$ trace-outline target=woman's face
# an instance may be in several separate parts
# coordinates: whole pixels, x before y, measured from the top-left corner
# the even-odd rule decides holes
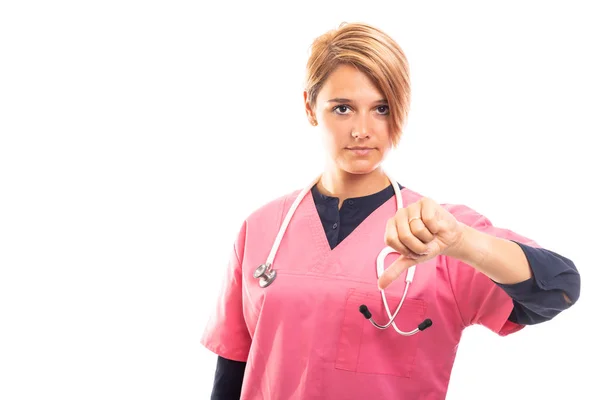
[[[351,174],[367,174],[378,168],[392,146],[389,129],[389,108],[386,100],[367,75],[350,65],[341,65],[331,73],[318,95],[313,109],[307,102],[307,92],[304,96],[307,114],[310,122],[316,121],[322,132],[325,148],[333,167]]]

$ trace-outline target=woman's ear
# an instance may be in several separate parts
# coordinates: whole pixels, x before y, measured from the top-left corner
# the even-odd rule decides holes
[[[314,126],[318,125],[317,124],[316,116],[312,108],[308,99],[308,95],[307,90],[303,92],[304,99],[305,109],[309,123],[310,123]]]

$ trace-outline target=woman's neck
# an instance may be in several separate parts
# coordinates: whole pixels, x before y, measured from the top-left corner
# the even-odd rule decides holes
[[[339,207],[348,198],[362,197],[376,193],[388,187],[391,183],[380,167],[375,170],[366,174],[351,174],[339,169],[327,169],[322,175],[317,184],[317,189],[322,193],[328,196],[339,198]]]

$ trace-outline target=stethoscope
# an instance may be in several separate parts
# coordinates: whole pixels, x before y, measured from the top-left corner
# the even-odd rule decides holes
[[[302,200],[317,182],[320,178],[320,176],[315,179],[299,193],[289,210],[281,226],[265,263],[260,265],[255,271],[253,275],[258,280],[260,288],[265,288],[272,284],[277,275],[275,270],[272,267],[275,256],[288,225],[294,213]],[[381,294],[385,309],[390,320],[384,325],[379,324],[372,319],[372,316],[367,306],[363,304],[359,308],[360,313],[376,327],[380,329],[386,329],[392,325],[398,334],[405,336],[410,336],[426,329],[432,325],[431,319],[426,319],[413,330],[408,332],[404,332],[397,327],[394,321],[402,306],[407,295],[408,289],[414,278],[416,266],[410,266],[407,272],[405,282],[406,282],[404,292],[400,302],[393,315],[391,314],[385,294],[384,290],[380,289]],[[384,273],[384,261],[387,255],[398,252],[387,245],[380,253],[377,258],[376,267],[377,276],[378,278]],[[387,177],[393,186],[398,210],[403,207],[403,202],[399,187],[396,181],[386,174]]]

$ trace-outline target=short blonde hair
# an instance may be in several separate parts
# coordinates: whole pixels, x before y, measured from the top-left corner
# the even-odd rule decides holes
[[[410,84],[409,67],[405,54],[398,44],[388,35],[378,28],[362,23],[343,23],[336,29],[330,30],[313,41],[306,69],[305,88],[310,106],[314,108],[317,96],[329,75],[341,64],[351,64],[369,76],[379,91],[383,93],[389,105],[391,138],[393,145],[397,145],[408,117],[411,91]]]

